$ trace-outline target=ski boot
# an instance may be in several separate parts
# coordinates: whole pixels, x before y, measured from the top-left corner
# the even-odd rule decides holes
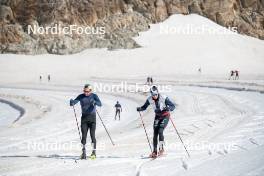
[[[158,154],[157,156],[157,151],[153,151],[150,155],[149,157],[152,158],[157,158]]]
[[[160,149],[158,153],[158,156],[163,156],[164,154],[164,149]]]
[[[93,151],[89,158],[93,160],[96,159],[96,153],[94,149]]]
[[[80,159],[87,159],[86,154],[86,149],[84,148],[83,147],[82,152]]]
[[[160,156],[164,155],[164,143],[165,142],[161,141],[159,143],[159,149],[158,156]]]

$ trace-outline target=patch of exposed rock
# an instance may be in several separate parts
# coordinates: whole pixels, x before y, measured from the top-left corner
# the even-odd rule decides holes
[[[139,34],[138,32],[147,30],[150,23],[156,23],[164,20],[173,14],[186,14],[195,13],[206,17],[214,21],[223,26],[230,27],[238,27],[238,31],[243,34],[249,35],[257,38],[264,39],[264,0],[110,0],[29,0],[0,0],[0,53],[6,53],[29,54],[42,54],[46,53],[57,54],[70,54],[79,52],[87,48],[103,48],[114,49],[125,48],[129,49],[141,47],[131,38]],[[48,33],[46,34],[28,34],[28,25],[46,28],[47,27],[53,27],[59,25],[63,28],[72,25],[76,25],[83,28],[89,27],[93,29],[97,29],[103,27],[105,32],[103,35],[93,34],[79,34],[75,32],[68,34],[63,33],[55,34]]]

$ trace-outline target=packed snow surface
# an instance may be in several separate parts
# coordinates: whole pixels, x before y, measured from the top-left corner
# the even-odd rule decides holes
[[[237,34],[220,35],[213,35],[208,32],[189,35],[173,33],[168,34],[161,31],[161,27],[179,27],[191,24],[193,28],[205,25],[215,29],[227,30],[207,19],[196,15],[174,15],[162,23],[152,25],[149,31],[141,33],[139,37],[135,38],[143,47],[138,49],[109,51],[102,49],[87,50],[78,54],[65,56],[45,55],[34,56],[12,55],[0,55],[0,98],[13,102],[24,108],[26,113],[16,122],[0,128],[0,175],[16,176],[21,175],[66,175],[90,175],[95,176],[110,175],[145,175],[158,176],[163,175],[180,176],[192,175],[199,176],[226,175],[231,176],[244,175],[251,176],[264,175],[264,96],[263,92],[264,58],[264,41]],[[125,81],[130,85],[138,84],[141,91],[135,93],[130,91],[118,92],[96,92],[104,104],[98,110],[116,145],[112,145],[98,117],[96,134],[98,143],[97,160],[79,160],[81,148],[73,110],[69,105],[69,98],[75,98],[82,90],[82,86],[86,83],[112,85]],[[153,75],[155,83],[169,86],[170,90],[162,93],[167,95],[177,104],[176,109],[171,116],[184,143],[192,157],[188,157],[171,123],[165,129],[166,156],[153,160],[146,158],[150,151],[139,115],[135,108],[143,104],[149,95],[143,91],[145,76]],[[151,109],[142,113],[144,122],[149,136],[152,141],[154,113]],[[12,113],[13,109],[0,104],[0,125],[7,123],[11,120],[2,116]],[[114,105],[117,100],[122,104],[123,108],[120,121],[114,121]],[[227,80],[230,69],[238,69],[241,74],[241,81]],[[79,124],[81,111],[78,104],[76,107]],[[47,82],[47,74],[51,74],[51,82]],[[87,154],[91,153],[91,147],[87,145]],[[44,78],[39,82],[39,74]],[[196,71],[201,67],[202,73]]]

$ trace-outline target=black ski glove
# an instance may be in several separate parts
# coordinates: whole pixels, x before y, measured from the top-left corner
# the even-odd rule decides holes
[[[139,112],[143,110],[142,109],[141,107],[137,107],[137,111]]]
[[[74,106],[74,100],[72,99],[70,99],[70,106]]]

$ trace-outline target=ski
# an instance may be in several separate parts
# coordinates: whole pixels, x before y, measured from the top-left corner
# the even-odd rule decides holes
[[[79,160],[88,160],[86,159],[95,160],[96,158],[96,156],[95,155],[85,156],[81,155],[79,158]]]
[[[166,157],[168,155],[166,154],[161,154],[163,155],[159,155],[155,157],[147,156],[141,156],[141,159],[149,159],[154,160],[160,158]]]
[[[96,156],[88,156],[85,158],[80,157],[76,159],[75,158],[75,162],[83,160],[96,160]]]

